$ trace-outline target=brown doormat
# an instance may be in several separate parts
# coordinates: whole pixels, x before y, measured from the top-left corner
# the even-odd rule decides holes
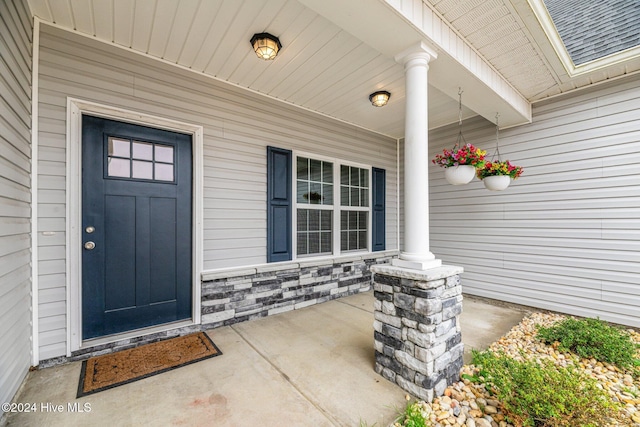
[[[95,393],[155,375],[189,364],[217,356],[223,354],[203,331],[198,333],[169,339],[109,354],[93,357],[87,360],[83,361],[77,395],[79,397]]]

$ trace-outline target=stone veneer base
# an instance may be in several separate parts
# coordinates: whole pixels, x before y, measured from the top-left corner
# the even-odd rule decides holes
[[[281,263],[250,269],[241,270],[239,275],[230,276],[223,273],[213,275],[203,275],[202,294],[202,323],[204,327],[216,327],[281,313],[301,308],[369,290],[371,286],[371,267],[380,264],[389,264],[397,252],[384,252],[315,261],[311,260],[288,263]]]
[[[426,270],[415,270],[394,266],[381,265],[370,268],[374,275],[375,316],[374,325],[375,368],[377,372],[415,397],[430,402],[436,396],[442,395],[446,387],[459,379],[459,372],[463,364],[463,347],[458,317],[462,311],[462,289],[459,276],[463,271],[462,267],[443,266]]]

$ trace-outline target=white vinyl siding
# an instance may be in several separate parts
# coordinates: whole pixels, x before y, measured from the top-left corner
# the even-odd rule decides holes
[[[0,349],[0,402],[10,402],[29,369],[31,350],[31,263],[30,238],[31,193],[30,189],[31,151],[30,139],[31,117],[31,55],[32,33],[31,21],[26,3],[19,0],[0,1],[0,171],[0,270]]]
[[[42,332],[41,339],[41,359],[63,355],[66,351],[65,310],[65,211],[65,140],[66,100],[67,96],[204,126],[204,270],[266,263],[266,147],[270,146],[315,153],[323,157],[337,156],[349,162],[370,164],[387,170],[387,249],[396,249],[396,144],[395,140],[255,94],[237,87],[90,39],[44,25],[41,32],[40,73],[40,230],[56,232],[40,238],[41,264],[40,288],[47,291],[47,297],[40,307]]]
[[[636,77],[594,90],[538,104],[534,109],[532,124],[500,131],[500,149],[502,157],[524,167],[524,174],[503,192],[489,192],[477,178],[468,185],[455,187],[446,183],[442,169],[430,165],[430,219],[432,252],[446,263],[464,267],[463,286],[466,293],[584,316],[598,317],[621,324],[640,326],[640,158],[640,80]],[[487,150],[490,157],[495,148],[495,127],[483,119],[475,118],[464,122],[463,132],[467,141]],[[455,143],[457,126],[450,126],[430,131],[430,157]]]

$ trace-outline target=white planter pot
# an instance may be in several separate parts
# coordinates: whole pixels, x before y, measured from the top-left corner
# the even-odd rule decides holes
[[[505,189],[509,186],[511,181],[511,177],[507,175],[497,175],[493,176],[488,176],[483,179],[483,183],[488,190],[495,191],[501,191]]]
[[[468,165],[459,165],[445,168],[445,177],[448,183],[455,185],[460,185],[469,183],[475,175],[476,170],[474,166]]]

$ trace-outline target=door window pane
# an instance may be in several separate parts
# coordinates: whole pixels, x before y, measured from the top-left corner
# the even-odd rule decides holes
[[[137,142],[133,142],[133,159],[149,160],[153,160],[153,144],[147,143]]]
[[[174,181],[173,165],[169,164],[155,163],[155,179],[162,181]]]
[[[155,156],[154,160],[157,162],[167,163],[174,164],[174,150],[172,146],[168,146],[156,144],[154,150],[155,148]]]
[[[108,176],[130,178],[130,163],[129,159],[109,158],[108,161]]]
[[[132,161],[132,177],[142,179],[153,179],[153,165],[151,162],[137,161]]]
[[[108,154],[109,156],[130,158],[130,141],[128,140],[119,139],[111,137],[108,143]]]

